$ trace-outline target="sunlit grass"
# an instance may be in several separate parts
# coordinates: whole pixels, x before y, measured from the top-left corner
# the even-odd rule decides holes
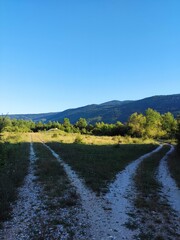
[[[31,140],[31,138],[29,133],[17,133],[3,132],[5,133],[1,134],[0,142],[8,142],[13,144],[13,143],[17,144],[15,143],[30,142]]]
[[[53,130],[55,131],[50,131],[35,133],[35,135],[42,139],[46,142],[50,141],[53,142],[69,143],[73,143],[75,142],[77,137],[80,137],[82,141],[82,143],[90,145],[105,145],[124,144],[146,144],[157,143],[156,141],[152,139],[132,138],[129,136],[124,136],[126,137],[120,136],[112,136],[114,137],[108,136],[103,136],[85,135],[77,133],[68,133],[58,130]]]

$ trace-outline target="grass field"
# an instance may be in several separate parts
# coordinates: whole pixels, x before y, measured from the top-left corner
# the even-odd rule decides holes
[[[142,155],[154,149],[157,145],[149,144],[138,144],[140,145],[135,144],[107,145],[97,145],[77,144],[73,143],[69,144],[62,143],[60,144],[56,142],[48,142],[47,144],[56,152],[62,157],[62,159],[72,166],[73,169],[78,172],[80,176],[84,179],[87,185],[94,191],[98,193],[102,192],[106,192],[108,184],[114,179],[116,174],[120,171],[124,169],[127,164],[136,159]]]
[[[152,139],[132,138],[128,136],[123,137],[121,136],[112,136],[114,137],[108,136],[99,136],[87,135],[83,135],[75,133],[67,133],[59,130],[55,130],[53,131],[49,131],[36,133],[35,135],[43,139],[44,141],[49,142],[49,141],[52,142],[71,143],[77,143],[77,142],[86,144],[91,145],[106,145],[125,144],[147,144],[156,143],[156,141]]]

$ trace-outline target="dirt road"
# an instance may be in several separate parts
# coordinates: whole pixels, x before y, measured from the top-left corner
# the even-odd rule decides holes
[[[110,184],[108,193],[103,196],[97,197],[95,193],[85,186],[84,182],[71,167],[62,160],[59,155],[54,152],[51,148],[44,143],[41,143],[47,148],[63,167],[72,185],[75,187],[78,194],[80,196],[81,206],[77,212],[77,221],[80,226],[86,226],[85,236],[78,236],[75,234],[73,239],[101,240],[116,239],[126,239],[131,240],[139,233],[137,228],[135,232],[124,225],[128,222],[129,216],[129,212],[134,213],[134,207],[133,200],[135,192],[133,177],[139,164],[147,157],[160,150],[162,146],[157,147],[154,151],[144,155],[127,166],[122,172],[118,173],[114,182]],[[36,161],[36,157],[33,149],[33,145],[31,142],[30,149],[30,161],[29,172],[25,179],[24,184],[19,190],[19,194],[18,201],[13,206],[12,219],[4,223],[3,228],[0,232],[0,238],[3,239],[10,240],[33,239],[30,235],[30,229],[35,227],[37,231],[41,231],[42,225],[42,220],[45,224],[49,218],[48,214],[45,209],[44,203],[42,200],[42,190],[40,185],[35,181],[36,179],[34,172],[34,161]],[[162,181],[164,188],[164,193],[168,196],[172,195],[172,178],[170,181],[170,176],[167,169],[166,162],[167,156],[161,160],[158,177]],[[68,235],[55,235],[51,232],[46,239],[61,239],[65,240],[68,239]],[[176,195],[174,190],[174,195],[169,200],[178,212],[180,210],[176,206],[176,201],[171,201],[174,199],[178,199],[179,195]],[[165,184],[168,174],[168,185]],[[174,151],[172,147],[170,151]]]

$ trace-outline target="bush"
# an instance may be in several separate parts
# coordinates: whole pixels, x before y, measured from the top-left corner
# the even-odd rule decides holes
[[[56,134],[55,132],[52,136],[52,138],[57,138],[58,136],[57,132]]]
[[[78,144],[82,144],[83,142],[83,141],[80,135],[79,135],[75,138],[74,143]]]

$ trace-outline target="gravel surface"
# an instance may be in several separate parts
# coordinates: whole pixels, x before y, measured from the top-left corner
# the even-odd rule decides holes
[[[116,231],[117,232],[119,232],[119,237],[122,236],[124,237],[121,239],[132,239],[135,234],[135,231],[128,231],[128,230],[125,226],[129,219],[129,217],[128,213],[132,213],[134,212],[134,208],[133,203],[132,203],[135,192],[133,181],[133,177],[139,164],[146,158],[158,151],[163,147],[161,145],[154,150],[153,151],[142,156],[128,165],[123,171],[117,174],[115,182],[112,183],[109,187],[109,191],[105,196],[108,200],[110,204],[111,211],[110,213],[111,223]]]
[[[25,177],[23,186],[18,189],[18,199],[12,206],[12,211],[10,220],[3,223],[2,229],[0,229],[0,239],[5,240],[32,240],[39,239],[48,240],[59,239],[64,240],[71,239],[70,237],[75,231],[76,235],[72,238],[79,240],[84,238],[84,233],[82,229],[83,225],[79,223],[78,219],[76,219],[76,215],[78,214],[79,210],[79,206],[68,208],[55,208],[52,213],[49,209],[47,202],[49,201],[48,197],[44,194],[43,187],[38,183],[34,168],[36,159],[32,142],[30,145],[30,160],[28,172],[27,176]],[[61,199],[55,198],[51,201],[57,202]]]
[[[180,217],[180,190],[176,184],[175,180],[172,178],[168,168],[167,161],[168,155],[172,153],[174,151],[174,147],[172,145],[171,148],[167,154],[162,158],[159,166],[158,175],[158,179],[162,184],[163,188],[162,189],[162,194],[167,198],[169,203],[171,206],[179,215]]]
[[[40,195],[42,191],[40,186],[36,184],[35,179],[36,181],[36,177],[34,175],[33,164],[36,159],[33,148],[32,144],[31,142],[30,149],[30,162],[28,174],[25,178],[23,186],[19,188],[18,197],[18,198],[17,202],[12,205],[12,219],[4,223],[3,228],[0,232],[0,239],[13,240],[18,239],[28,239],[29,235],[29,230],[32,224],[39,218],[43,219],[46,218],[46,211],[44,211],[44,207],[42,202],[38,195]],[[38,227],[38,225],[35,226]]]

